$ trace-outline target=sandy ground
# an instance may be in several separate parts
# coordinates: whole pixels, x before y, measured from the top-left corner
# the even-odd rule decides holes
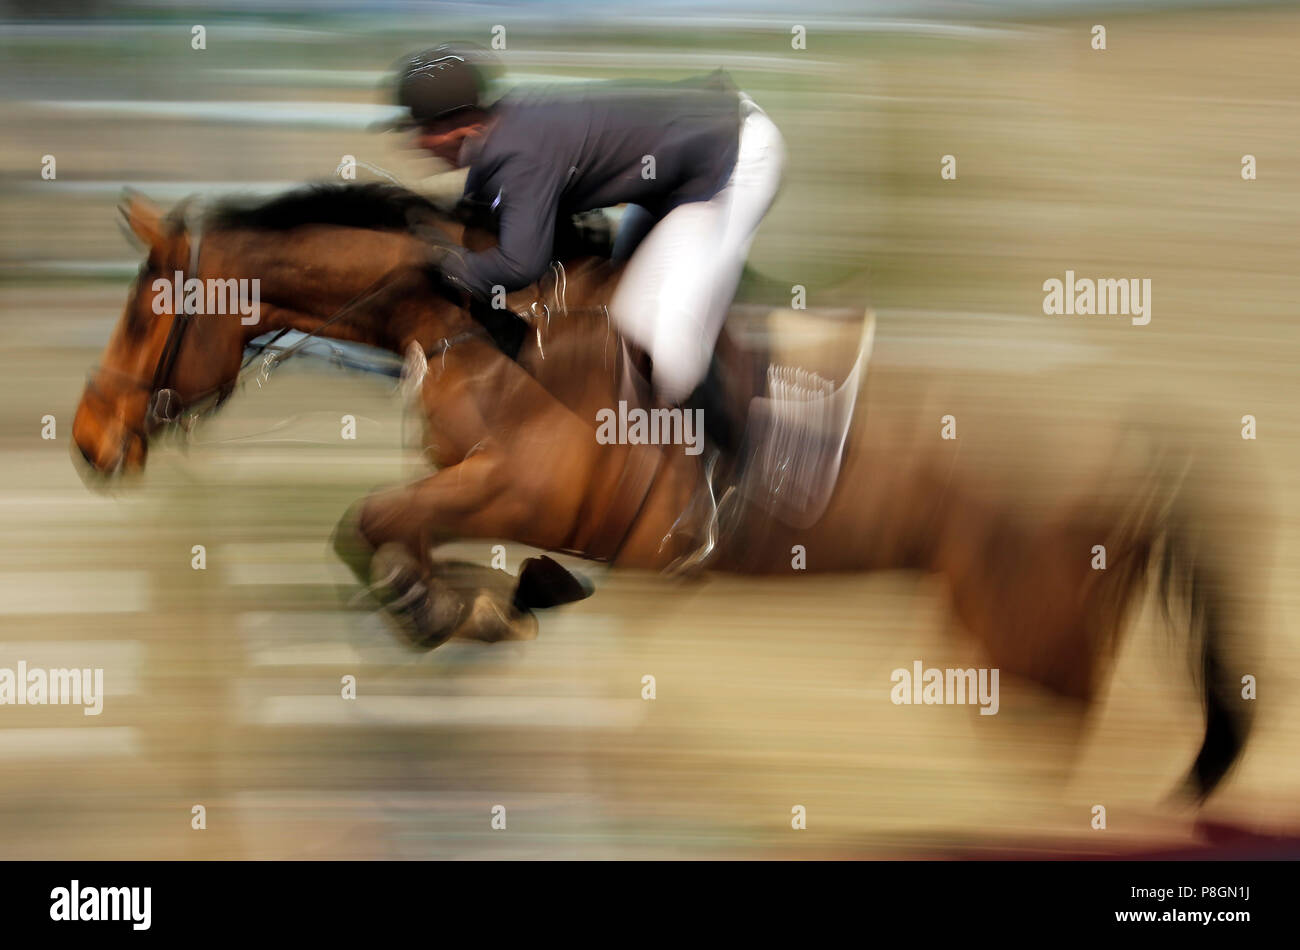
[[[595,570],[597,596],[544,617],[538,641],[496,647],[458,643],[418,657],[399,649],[378,618],[341,607],[345,572],[325,554],[329,528],[354,497],[415,472],[399,405],[377,378],[289,366],[264,389],[241,393],[187,451],[159,445],[141,482],[111,498],[88,493],[70,465],[66,441],[83,377],[121,309],[126,281],[51,277],[50,262],[129,260],[111,219],[112,188],[76,193],[71,181],[289,181],[325,174],[349,151],[413,177],[430,169],[360,132],[98,118],[71,124],[20,101],[3,118],[5,280],[0,287],[0,665],[104,667],[108,694],[100,717],[61,707],[0,707],[0,857],[936,857],[1013,847],[1036,853],[1176,847],[1195,842],[1194,813],[1162,802],[1192,758],[1201,724],[1181,653],[1148,604],[1132,624],[1104,699],[1088,717],[1026,685],[1003,681],[1000,714],[981,718],[971,707],[891,705],[889,672],[898,667],[978,664],[932,581],[913,576],[714,578],[696,586]],[[1202,815],[1258,831],[1289,833],[1299,825],[1300,589],[1294,569],[1300,545],[1296,210],[1300,210],[1300,118],[1291,13],[1116,18],[1105,53],[1089,50],[1086,23],[1036,23],[962,40],[828,37],[817,69],[737,72],[787,132],[791,178],[755,248],[754,263],[775,280],[809,285],[812,306],[857,299],[880,312],[879,360],[946,374],[1000,373],[1002,397],[1065,426],[1158,396],[1180,407],[1170,425],[1196,424],[1205,449],[1251,472],[1275,540],[1249,556],[1261,587],[1260,723],[1244,762]],[[1065,272],[1153,279],[1153,321],[1043,316],[1041,283]],[[125,98],[165,98],[165,74],[137,59],[127,82],[106,56],[88,61],[78,95],[96,80]],[[367,90],[256,88],[259,98],[372,100]],[[186,73],[169,80],[182,98],[249,96]],[[61,185],[35,179],[35,159],[57,153]],[[488,564],[490,544],[465,544],[449,553]],[[356,443],[337,439],[341,414],[361,420]],[[958,180],[939,179],[941,155],[957,155]],[[58,418],[59,440],[38,438],[44,413]],[[1257,156],[1259,180],[1241,180],[1241,155]],[[1241,440],[1240,418],[1257,417],[1259,439]],[[807,831],[790,830],[792,806],[807,807]],[[343,676],[357,677],[357,700],[338,698]],[[1107,830],[1089,827],[1094,804],[1107,806]],[[190,569],[195,544],[207,547],[207,570]],[[206,807],[207,830],[191,830],[192,806]],[[506,807],[507,829],[490,828],[493,806]],[[641,699],[644,675],[656,677],[657,699]],[[528,552],[508,547],[511,571]]]

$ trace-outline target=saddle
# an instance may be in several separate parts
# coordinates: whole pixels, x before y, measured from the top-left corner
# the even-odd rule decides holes
[[[703,460],[703,482],[664,538],[691,538],[690,552],[667,566],[665,573],[687,573],[706,567],[724,540],[729,547],[746,534],[756,512],[793,529],[806,529],[822,518],[834,493],[847,440],[874,341],[875,317],[868,311],[863,320],[857,348],[851,363],[833,368],[830,378],[796,366],[773,364],[763,335],[742,341],[740,334],[723,331],[707,379],[688,400],[688,408],[703,408],[708,451]],[[644,400],[649,387],[631,351],[624,349],[622,398]]]
[[[687,398],[683,411],[702,410],[707,453],[703,461],[704,483],[664,539],[685,535],[693,540],[692,553],[669,566],[670,573],[701,568],[714,552],[720,531],[728,531],[746,508],[758,510],[791,528],[807,529],[822,517],[833,494],[847,438],[874,339],[875,315],[866,313],[853,363],[829,377],[799,367],[774,364],[761,334],[745,340],[725,327],[719,336],[705,381]],[[541,344],[543,323],[566,312],[564,265],[554,262],[550,273],[537,284],[513,296],[505,310],[479,304],[472,312],[504,353],[515,359],[526,335],[535,331]],[[629,514],[634,521],[659,469],[658,451],[637,451],[628,462],[639,470],[623,479],[608,518],[613,535],[604,539],[596,556],[614,559],[626,532],[619,527]],[[620,347],[618,396],[630,406],[649,406],[650,358],[624,340]]]

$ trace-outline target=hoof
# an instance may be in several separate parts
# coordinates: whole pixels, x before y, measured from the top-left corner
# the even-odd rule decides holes
[[[464,602],[452,589],[436,581],[423,577],[413,557],[401,545],[385,544],[376,551],[370,561],[370,592],[412,645],[423,650],[433,649],[447,640],[461,623],[465,610]]]
[[[594,587],[588,580],[569,571],[547,556],[543,555],[525,560],[520,570],[514,600],[514,607],[523,613],[533,609],[554,607],[585,599],[593,593]]]

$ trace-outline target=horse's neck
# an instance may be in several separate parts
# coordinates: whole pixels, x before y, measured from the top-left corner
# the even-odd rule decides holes
[[[451,303],[439,297],[421,273],[422,247],[408,235],[394,232],[360,232],[352,228],[312,227],[279,234],[247,232],[214,235],[210,241],[212,266],[203,275],[261,280],[261,320],[244,331],[248,340],[269,332],[290,329],[330,338],[376,346],[400,353],[408,340],[417,339],[428,345],[473,323]]]
[[[246,342],[265,333],[288,329],[402,352],[408,342],[416,339],[427,349],[478,324],[418,277],[425,249],[411,234],[327,226],[307,226],[287,232],[232,231],[211,233],[205,244],[205,276],[261,280],[261,321],[245,329]],[[582,379],[587,393],[592,375],[609,375],[619,342],[605,307],[616,283],[618,269],[591,259],[579,259],[511,300],[514,309],[527,310],[534,300],[545,306],[532,308],[533,318],[545,321],[530,337],[534,360],[526,352],[520,357],[544,386],[565,391]],[[440,220],[435,224],[450,235],[456,223]],[[347,306],[355,306],[355,313],[334,320]],[[385,279],[400,281],[414,279],[409,289]],[[382,292],[372,303],[364,300],[367,293]]]

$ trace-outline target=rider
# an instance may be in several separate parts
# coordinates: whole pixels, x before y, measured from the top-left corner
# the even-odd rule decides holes
[[[495,65],[487,51],[462,43],[423,51],[406,61],[398,83],[398,101],[409,110],[419,145],[456,168],[469,166],[464,198],[491,208],[498,220],[498,246],[478,253],[440,252],[437,260],[446,278],[481,299],[528,286],[543,276],[550,262],[556,223],[563,215],[626,204],[614,254],[631,258],[610,306],[619,330],[651,356],[653,391],[664,404],[681,404],[703,382],[752,240],[780,185],[785,149],[779,130],[763,111],[721,72],[677,83],[596,82],[511,92],[489,106],[485,93]]]

